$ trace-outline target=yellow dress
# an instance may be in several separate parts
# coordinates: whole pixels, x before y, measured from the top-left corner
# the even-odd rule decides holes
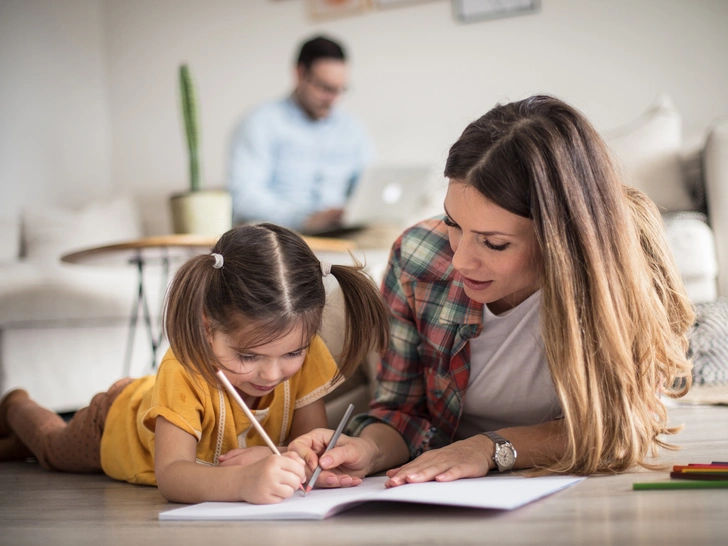
[[[156,485],[153,456],[156,418],[161,416],[198,439],[196,459],[199,464],[217,466],[219,456],[235,448],[267,445],[235,401],[231,399],[224,388],[210,385],[199,375],[186,371],[169,350],[163,358],[156,375],[139,378],[125,388],[112,405],[108,414],[101,442],[101,463],[103,471],[112,478],[137,484]],[[337,369],[336,364],[322,340],[316,335],[312,341],[301,369],[290,379],[280,384],[270,393],[262,397],[254,414],[273,441],[281,446],[287,442],[294,411],[319,399],[336,387],[332,381]]]

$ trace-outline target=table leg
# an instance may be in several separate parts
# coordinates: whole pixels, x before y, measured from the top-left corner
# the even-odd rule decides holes
[[[145,290],[144,279],[144,260],[139,252],[134,258],[130,259],[130,263],[137,265],[138,281],[137,296],[133,306],[130,319],[124,368],[124,377],[129,376],[131,371],[131,360],[133,352],[134,342],[136,330],[140,313],[142,314],[146,328],[151,349],[151,368],[153,371],[156,367],[156,357],[157,351],[163,339],[164,333],[162,325],[159,325],[159,330],[157,335],[154,334],[154,327]],[[166,252],[163,258],[162,294],[166,286],[169,275],[169,258]]]
[[[129,331],[127,339],[127,344],[124,367],[124,372],[123,377],[128,377],[130,374],[132,356],[135,336],[139,313],[139,308],[141,303],[144,299],[143,270],[143,261],[141,255],[139,254],[129,260],[130,264],[137,264],[138,278],[137,297],[132,308],[129,326]]]

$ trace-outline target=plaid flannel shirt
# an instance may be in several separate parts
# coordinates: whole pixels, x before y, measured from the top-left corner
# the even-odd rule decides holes
[[[438,448],[451,443],[460,421],[470,370],[469,340],[478,335],[482,329],[483,304],[475,302],[465,294],[461,275],[452,268],[452,252],[443,218],[437,217],[422,222],[406,230],[394,244],[382,286],[383,296],[390,310],[390,346],[380,362],[377,372],[378,385],[368,414],[356,416],[349,427],[351,435],[359,435],[368,424],[383,422],[395,428],[405,439],[412,459],[428,449]]]

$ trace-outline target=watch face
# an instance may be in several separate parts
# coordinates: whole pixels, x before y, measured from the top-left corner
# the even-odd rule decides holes
[[[496,461],[499,467],[507,468],[511,468],[515,462],[513,451],[510,447],[501,445],[497,452],[495,456]]]

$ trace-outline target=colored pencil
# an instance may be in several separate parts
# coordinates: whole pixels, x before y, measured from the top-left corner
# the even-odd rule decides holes
[[[342,418],[329,443],[322,454],[321,457],[327,452],[334,447],[340,436],[354,409],[354,405],[350,404]],[[322,470],[319,462],[308,484],[305,489],[304,496],[313,489],[317,479]]]
[[[670,477],[674,479],[702,480],[728,480],[728,472],[716,473],[694,472],[671,472]]]
[[[687,474],[723,474],[728,473],[728,468],[694,468],[683,468],[677,469],[673,468],[672,471],[675,472],[684,472]]]
[[[728,465],[725,466],[721,465],[675,465],[672,470],[676,472],[679,471],[689,471],[694,472],[694,471],[717,472],[724,472],[728,471]]]
[[[682,489],[728,489],[728,480],[675,480],[667,482],[659,482],[633,483],[633,490],[659,490]]]

